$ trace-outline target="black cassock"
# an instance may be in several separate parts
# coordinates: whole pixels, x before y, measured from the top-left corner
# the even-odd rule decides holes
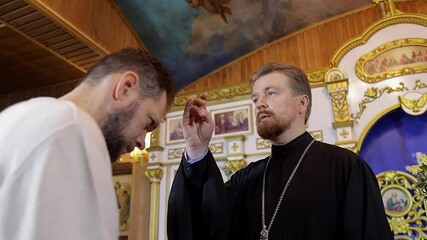
[[[354,153],[343,148],[315,141],[307,152],[285,194],[280,208],[269,232],[269,240],[303,240],[313,239],[336,240],[352,239],[357,240],[367,239],[374,240],[393,239],[386,217],[376,177],[368,165]],[[262,226],[261,202],[263,174],[268,158],[253,163],[234,174],[228,182],[224,184],[219,170],[210,151],[201,161],[191,165],[183,158],[177,173],[169,196],[167,228],[169,240],[210,240],[233,239],[252,240],[259,239]],[[286,145],[273,145],[271,159],[266,174],[266,224],[270,222],[283,188],[306,147],[314,139],[306,132]]]

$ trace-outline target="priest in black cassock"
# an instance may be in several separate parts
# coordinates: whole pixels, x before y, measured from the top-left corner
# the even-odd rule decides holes
[[[183,116],[183,123],[186,149],[169,195],[167,228],[169,240],[240,240],[268,239],[273,240],[310,240],[314,239],[335,240],[353,239],[358,240],[392,240],[393,236],[387,221],[376,177],[366,162],[351,151],[332,145],[316,141],[304,128],[311,110],[311,89],[306,75],[296,67],[278,63],[271,63],[263,66],[251,79],[252,99],[255,106],[257,129],[259,136],[272,141],[271,156],[250,164],[245,168],[235,173],[228,182],[224,184],[220,172],[208,147],[214,128],[214,122],[206,108],[206,95],[187,102]]]

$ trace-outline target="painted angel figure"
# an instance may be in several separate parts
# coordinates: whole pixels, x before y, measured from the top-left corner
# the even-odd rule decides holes
[[[204,7],[208,12],[219,14],[223,20],[227,23],[226,14],[227,14],[231,15],[231,11],[229,7],[223,5],[228,4],[229,4],[231,0],[187,0],[188,3],[191,7],[196,8],[200,6]]]

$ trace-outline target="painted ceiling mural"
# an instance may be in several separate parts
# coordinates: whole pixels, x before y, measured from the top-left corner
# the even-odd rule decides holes
[[[295,31],[331,17],[357,8],[371,4],[371,0],[114,0],[117,4],[147,49],[165,65],[173,76],[177,88],[181,89],[190,83],[218,68],[268,43]]]

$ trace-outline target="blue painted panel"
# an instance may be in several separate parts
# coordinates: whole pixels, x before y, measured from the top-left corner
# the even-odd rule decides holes
[[[417,164],[416,156],[416,152],[420,152],[427,153],[427,112],[419,116],[412,116],[407,114],[399,108],[391,112],[379,119],[369,131],[361,147],[360,155],[371,167],[375,174],[388,170],[398,170],[406,172],[406,166],[414,164]]]

